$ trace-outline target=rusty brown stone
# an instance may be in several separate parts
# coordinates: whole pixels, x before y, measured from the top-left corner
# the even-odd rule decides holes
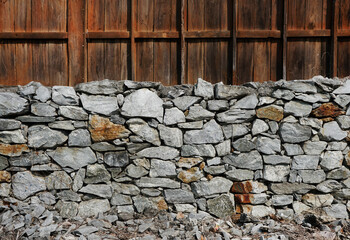
[[[178,178],[183,182],[185,183],[189,183],[197,181],[203,176],[202,173],[198,167],[194,167],[187,170],[183,171],[182,171],[178,174]]]
[[[321,120],[325,123],[329,122],[334,121],[334,118],[328,117],[326,118],[322,118]]]
[[[199,166],[200,170],[203,170],[205,167],[205,162],[202,162]]]
[[[332,118],[336,117],[340,115],[344,115],[346,113],[339,108],[339,107],[332,103],[324,103],[319,107],[313,110],[311,114],[314,116],[319,118],[332,117]]]
[[[190,168],[202,162],[204,160],[201,158],[187,158],[181,157],[177,163],[178,168],[179,167]]]
[[[24,152],[29,152],[29,149],[27,145],[25,144],[17,144],[13,145],[0,143],[0,155],[6,155],[4,156],[14,157],[19,156]]]
[[[235,201],[238,203],[249,204],[253,201],[251,199],[255,196],[252,194],[235,194]]]
[[[245,181],[247,182],[234,182],[232,186],[231,191],[234,193],[249,193],[251,192],[253,188],[252,189],[252,185],[250,181]]]
[[[279,121],[283,119],[283,108],[278,106],[271,105],[269,106],[263,107],[257,110],[256,113],[256,114],[258,118],[269,119],[275,121]]]
[[[11,174],[9,172],[5,171],[0,171],[0,182],[11,182]]]
[[[128,130],[122,125],[112,123],[108,118],[101,117],[97,115],[95,115],[90,118],[89,123],[89,130],[91,134],[91,136],[94,142],[108,141],[113,140],[120,138],[124,138],[129,136],[130,135],[130,131]]]
[[[168,208],[168,206],[166,202],[163,198],[158,198],[154,200],[156,201],[158,210],[167,210]]]

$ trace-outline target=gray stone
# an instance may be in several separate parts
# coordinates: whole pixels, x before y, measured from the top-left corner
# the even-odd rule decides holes
[[[124,83],[125,86],[130,89],[134,89],[147,88],[152,88],[157,89],[162,84],[159,82],[140,82],[129,80],[125,80]]]
[[[48,101],[51,97],[52,93],[51,94],[51,89],[48,88],[44,86],[41,86],[36,89],[34,99],[36,99],[42,102],[44,102]]]
[[[28,146],[34,148],[52,148],[62,144],[67,141],[68,137],[66,135],[59,131],[53,130],[46,126],[42,125],[36,125],[28,128]]]
[[[121,115],[129,117],[141,117],[156,118],[162,121],[163,119],[163,100],[158,97],[155,93],[147,89],[140,89],[126,96],[123,106],[121,110]]]
[[[247,153],[242,153],[238,155],[231,154],[224,157],[223,160],[224,162],[234,166],[235,167],[246,169],[255,170],[263,169],[263,161],[261,156],[258,151],[254,150],[254,151]]]
[[[344,166],[339,167],[341,168],[335,169],[327,173],[327,179],[334,179],[338,180],[345,179],[349,177],[350,177],[350,170]]]
[[[249,152],[255,149],[256,149],[256,144],[250,140],[246,138],[239,138],[238,140],[234,141],[232,145],[235,151],[244,152]]]
[[[328,216],[333,217],[339,219],[348,219],[349,217],[347,210],[346,205],[342,204],[334,204],[329,207],[324,207],[323,209]]]
[[[106,212],[110,210],[110,205],[108,200],[106,199],[101,200],[97,199],[92,199],[92,200],[81,202],[78,209],[79,210],[78,215],[84,218],[92,216],[96,216],[100,213],[102,213]]]
[[[76,192],[82,187],[84,182],[83,181],[85,177],[86,171],[84,168],[80,168],[75,175],[72,187],[72,190]]]
[[[350,80],[347,80],[344,84],[333,91],[334,94],[350,94]]]
[[[31,81],[31,82],[23,86],[18,85],[18,91],[21,95],[28,96],[26,95],[31,95],[35,94],[36,89],[41,86],[43,85],[39,82]]]
[[[31,111],[34,115],[39,116],[55,116],[57,115],[56,110],[55,108],[48,104],[44,103],[32,103],[31,106]]]
[[[208,211],[212,214],[219,218],[224,218],[233,215],[235,212],[234,200],[232,196],[233,195],[226,194],[224,194],[222,195],[212,199],[210,199],[207,201]]]
[[[336,119],[341,128],[341,129],[348,130],[350,127],[350,116],[342,115],[338,117],[336,118],[338,119]]]
[[[85,225],[82,226],[77,229],[73,231],[73,233],[78,235],[89,236],[93,233],[98,231],[99,229],[93,226],[83,226]]]
[[[285,143],[287,144],[283,144],[283,146],[285,150],[287,155],[290,156],[300,155],[304,154],[304,152],[300,146],[301,145],[295,144],[291,144]]]
[[[139,118],[132,118],[126,122],[130,130],[139,136],[146,141],[151,143],[157,146],[160,146],[161,143],[160,142],[158,131],[156,129],[152,128],[143,120]]]
[[[109,152],[104,154],[104,161],[108,166],[113,167],[124,167],[128,165],[129,163],[129,157],[127,152],[126,151],[123,151],[119,152]]]
[[[252,94],[245,97],[244,97],[236,102],[232,107],[232,108],[247,109],[255,109],[258,103],[258,99],[256,95],[257,94]]]
[[[181,110],[184,111],[188,109],[191,106],[199,102],[200,102],[201,98],[200,97],[188,96],[182,96],[184,97],[179,97],[172,100],[175,106]]]
[[[197,130],[187,131],[184,135],[184,143],[187,144],[198,144],[217,143],[222,142],[224,139],[222,130],[220,125],[216,123],[216,121],[212,119],[208,123],[204,124],[203,129],[201,130]]]
[[[263,96],[265,97],[259,97],[259,101],[258,106],[261,106],[271,104],[275,102],[276,100],[275,98],[267,96]]]
[[[180,123],[179,122],[178,127],[184,129],[202,129],[203,125],[203,121],[194,121],[196,122],[192,122]]]
[[[225,176],[229,179],[233,181],[239,181],[252,180],[254,177],[254,171],[243,169],[235,169],[225,172]]]
[[[10,195],[11,188],[11,184],[7,183],[0,183],[0,197],[9,197]]]
[[[57,129],[62,130],[71,131],[75,129],[74,125],[73,125],[72,121],[56,121],[58,122],[53,122],[48,124],[49,128],[53,129]]]
[[[88,114],[83,108],[75,106],[60,106],[59,109],[59,114],[67,118],[75,120],[88,120]]]
[[[159,190],[150,188],[144,188],[146,189],[142,189],[141,192],[143,195],[151,197],[156,197],[160,195],[162,193]]]
[[[12,144],[19,144],[26,143],[26,140],[23,135],[21,130],[16,130],[12,131],[1,131],[0,134],[0,142]]]
[[[325,149],[327,145],[327,142],[321,141],[311,142],[313,141],[308,141],[303,144],[303,149],[305,153],[305,154],[310,155],[320,155]]]
[[[260,119],[256,119],[253,124],[252,129],[252,134],[253,136],[265,132],[269,130],[269,128],[268,124],[264,121]]]
[[[103,183],[107,183],[111,178],[111,176],[107,170],[104,165],[100,164],[94,164],[92,165],[88,165],[87,168],[85,177],[84,182],[87,184]]]
[[[144,176],[148,174],[148,172],[144,167],[140,166],[135,166],[134,164],[130,164],[125,170],[126,174],[131,177],[134,178],[139,178]]]
[[[325,140],[330,141],[340,141],[347,137],[347,132],[342,130],[341,129],[335,120],[324,124],[322,129],[320,131],[320,137]]]
[[[342,188],[342,184],[335,180],[327,180],[317,185],[317,190],[324,193],[330,193],[341,189]]]
[[[72,183],[72,179],[70,177],[66,172],[62,171],[56,171],[52,173],[45,178],[46,186],[48,190],[53,190],[70,189]]]
[[[329,94],[315,93],[317,94],[302,94],[295,96],[296,99],[301,100],[305,102],[312,103],[322,102],[323,103],[329,102],[330,97]]]
[[[293,195],[273,195],[271,199],[271,204],[274,206],[284,206],[289,205],[293,203]]]
[[[23,172],[19,172],[13,175],[12,178],[12,187],[13,195],[20,200],[24,200],[30,196],[38,192],[46,190],[45,180],[43,178],[34,176],[30,173],[30,172],[27,171]]]
[[[336,168],[338,168],[342,166],[343,158],[342,152],[340,151],[326,151],[324,155],[321,158],[320,166],[326,170],[332,170]]]
[[[280,128],[280,134],[283,141],[289,143],[299,143],[310,139],[311,137],[311,127],[307,126],[305,126],[295,123],[283,123]]]
[[[81,200],[81,198],[78,193],[75,192],[71,190],[65,190],[58,192],[57,195],[58,198],[63,201],[67,201],[80,202]]]
[[[88,130],[84,129],[78,129],[73,131],[69,134],[68,141],[68,145],[72,147],[87,147],[91,145],[91,140],[90,133]]]
[[[225,99],[230,100],[230,99],[242,97],[250,94],[254,93],[254,89],[243,86],[227,85],[226,85],[218,83],[219,84],[215,84],[215,88],[214,90],[215,94],[215,98],[220,99]]]
[[[123,93],[123,88],[124,82],[122,81],[116,81],[107,79],[103,79],[105,80],[93,81],[85,83],[81,83],[75,86],[76,91],[91,94],[96,94],[107,95],[114,94]]]
[[[112,188],[110,185],[104,184],[88,184],[80,189],[79,192],[87,194],[95,195],[99,197],[104,198],[110,199],[112,196]]]
[[[219,122],[230,123],[243,123],[251,120],[256,114],[255,110],[238,109],[234,109],[235,108],[228,110],[228,111],[217,114],[217,119]]]
[[[314,83],[314,82],[309,81],[305,80],[296,80],[290,81],[283,80],[276,82],[276,86],[277,86],[291,90],[298,93],[317,93],[317,89]]]
[[[27,115],[25,116],[20,116],[15,119],[18,120],[22,122],[23,123],[48,123],[53,122],[55,121],[55,117],[48,117],[32,116]]]
[[[29,167],[38,164],[45,164],[50,162],[50,160],[48,156],[42,152],[41,151],[37,152],[33,151],[32,152],[26,153],[18,157],[13,157],[9,158],[9,162],[11,166],[25,167]]]
[[[53,151],[50,151],[46,153],[56,162],[62,167],[68,167],[77,170],[90,164],[92,164],[96,162],[97,161],[96,157],[94,153],[89,147],[83,148],[76,148],[60,147]]]
[[[300,118],[299,121],[301,125],[304,125],[309,126],[315,129],[321,129],[323,124],[323,121],[321,119],[313,118]]]
[[[2,170],[6,169],[9,165],[8,159],[6,157],[2,156],[0,156],[0,170]]]
[[[99,142],[97,143],[93,143],[91,146],[91,147],[94,151],[101,152],[118,151],[125,150],[125,147],[120,146],[116,146],[110,143],[106,142]]]
[[[220,157],[230,154],[231,150],[231,141],[229,140],[227,140],[223,142],[216,145],[215,146],[216,151],[218,156]]]
[[[272,183],[270,186],[271,191],[275,193],[276,194],[287,194],[289,195],[294,193],[303,194],[304,194],[316,188],[315,187],[315,186],[303,183],[291,183],[286,182],[282,183]]]
[[[63,169],[59,166],[55,164],[51,163],[47,164],[37,165],[31,167],[30,170],[33,172],[48,172],[59,171]]]
[[[195,202],[195,199],[193,193],[190,191],[185,190],[181,189],[166,189],[165,191],[164,189],[164,194],[165,198],[168,203],[191,203]]]
[[[172,177],[176,176],[176,168],[175,164],[169,161],[164,161],[156,159],[152,159],[151,162],[150,177]]]
[[[15,130],[20,128],[21,126],[21,122],[13,119],[0,119],[0,131],[9,130]]]
[[[287,103],[286,103],[284,107],[284,112],[287,114],[291,114],[296,117],[303,117],[307,116],[311,113],[312,109],[312,106],[303,102],[299,101],[291,101]]]
[[[8,92],[0,92],[0,117],[11,116],[19,115],[28,111],[28,101],[25,99],[14,93]]]
[[[69,219],[74,217],[77,216],[78,212],[78,207],[79,207],[78,203],[73,202],[69,202],[59,201],[60,202],[56,204],[56,207],[59,211],[60,216],[63,218],[69,218]]]
[[[204,79],[198,78],[197,83],[194,87],[194,95],[197,96],[202,97],[206,99],[210,99],[214,97],[214,86],[209,82],[202,80]]]
[[[73,87],[63,86],[54,86],[52,89],[52,100],[59,105],[79,105],[79,98],[76,94],[76,93]]]
[[[348,95],[337,95],[335,99],[334,98],[334,102],[338,104],[340,106],[344,108],[350,103],[350,96]]]
[[[132,184],[124,184],[120,183],[112,182],[112,187],[114,191],[114,192],[122,194],[135,196],[140,194],[140,189],[136,186]]]
[[[281,164],[285,164],[289,165],[292,161],[292,159],[290,157],[277,155],[264,155],[263,158],[265,164],[276,165]]]
[[[191,121],[208,120],[214,118],[215,114],[205,109],[202,106],[196,105],[192,106],[189,109],[188,115],[186,117],[187,120]]]
[[[84,109],[90,112],[104,115],[109,116],[119,109],[118,104],[117,98],[115,97],[104,96],[98,95],[88,95],[82,94],[80,98]]]
[[[183,145],[181,149],[181,156],[186,157],[198,156],[207,157],[215,157],[215,149],[212,145],[208,144],[204,144],[202,145]]]
[[[186,122],[185,116],[183,112],[177,108],[175,107],[169,109],[165,109],[164,120],[165,121],[163,121],[165,125],[172,125],[180,123],[182,123]]]
[[[322,182],[326,180],[326,175],[324,171],[322,170],[301,170],[300,169],[299,174],[302,179],[304,183],[313,184],[317,184]]]
[[[290,171],[290,167],[287,165],[265,165],[264,167],[263,174],[263,178],[268,181],[273,182],[282,182],[287,180],[287,176],[289,175]]]
[[[250,130],[247,126],[239,124],[232,124],[232,129],[231,129],[232,131],[231,136],[226,136],[226,138],[235,138],[246,135]]]
[[[167,188],[180,188],[180,182],[175,181],[171,179],[165,178],[155,178],[143,177],[136,181],[136,185],[139,187],[150,188],[160,187]]]
[[[192,192],[194,193],[196,197],[200,197],[205,196],[205,197],[216,194],[225,193],[229,192],[232,185],[231,181],[222,177],[214,177],[212,180],[208,181],[203,181],[195,182],[191,183]]]
[[[260,152],[266,154],[275,154],[280,152],[281,150],[281,141],[277,138],[273,139],[266,137],[258,137],[256,141],[256,149]]]
[[[118,217],[122,220],[129,220],[133,219],[134,215],[134,209],[133,205],[127,205],[123,206],[118,206],[117,209]]]
[[[318,165],[319,159],[320,157],[317,155],[300,155],[298,156],[294,156],[293,159],[291,167],[291,169],[301,170],[308,169],[312,170],[316,170]]]
[[[127,145],[127,149],[129,153],[134,154],[142,150],[150,147],[152,145],[149,143],[128,143]]]
[[[127,205],[132,205],[133,203],[131,197],[129,196],[117,193],[113,193],[111,200],[111,205],[115,206],[116,204],[116,206]]]
[[[224,165],[221,165],[217,166],[205,166],[204,169],[205,172],[212,175],[218,175],[222,174],[226,172],[226,169]]]
[[[161,146],[159,147],[155,147],[147,148],[137,153],[138,157],[155,158],[166,160],[174,159],[179,156],[179,152],[177,149],[165,146]]]
[[[226,100],[209,100],[208,103],[208,110],[213,111],[219,111],[228,110],[229,106],[228,101]]]
[[[272,94],[272,95],[274,98],[283,99],[289,101],[295,97],[295,95],[292,91],[284,89],[279,89],[275,90]]]
[[[173,147],[181,147],[183,144],[183,135],[181,130],[177,128],[170,128],[163,125],[158,125],[158,126],[160,137],[164,142],[165,145]]]

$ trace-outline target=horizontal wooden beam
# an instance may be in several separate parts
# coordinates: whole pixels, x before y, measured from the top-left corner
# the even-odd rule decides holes
[[[180,33],[178,32],[135,32],[135,38],[152,38],[178,38],[180,37]]]
[[[68,33],[64,32],[0,32],[0,39],[68,39]]]
[[[350,29],[344,29],[342,30],[338,30],[337,32],[337,36],[340,37],[350,37]]]
[[[129,38],[130,36],[130,32],[128,31],[124,31],[120,32],[87,32],[86,34],[86,38],[89,39],[118,39]]]
[[[331,35],[331,30],[329,29],[325,29],[327,30],[287,30],[287,37],[330,37]]]
[[[237,33],[237,38],[281,38],[281,31],[277,30],[238,30]]]
[[[231,36],[231,32],[229,31],[188,31],[184,32],[184,37],[187,38],[230,38]]]

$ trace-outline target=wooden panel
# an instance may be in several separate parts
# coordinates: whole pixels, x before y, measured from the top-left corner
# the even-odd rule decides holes
[[[228,74],[230,70],[229,58],[228,53],[229,40],[213,40],[209,41],[197,40],[188,40],[187,45],[187,81],[184,83],[188,83],[192,84],[196,83],[198,78],[202,78],[209,82],[216,83],[221,81],[225,83],[229,83],[230,81]]]
[[[338,59],[337,57],[338,66],[337,70],[339,78],[340,77],[345,77],[350,75],[350,38],[343,38],[339,40],[338,41],[338,55],[337,53]]]
[[[15,45],[10,43],[9,41],[1,41],[0,44],[0,85],[17,85],[16,75],[15,54],[14,56],[15,50]]]
[[[105,29],[105,0],[86,0],[87,2],[87,30],[90,31],[104,31]]]
[[[350,1],[348,0],[338,0],[339,2],[339,16],[338,25],[338,29],[350,29]]]
[[[129,45],[128,41],[124,40],[96,40],[88,42],[88,61],[87,65],[88,73],[88,81],[102,80],[106,78],[116,80],[123,80],[128,79],[129,75],[128,67],[130,66],[128,57],[130,54]]]
[[[105,0],[105,31],[126,31],[131,28],[130,27],[129,25],[130,21],[130,5],[131,1],[125,0]]]
[[[319,38],[311,38],[307,39],[297,39],[299,40],[288,41],[287,54],[287,80],[298,79],[308,79],[316,75],[322,75],[324,76],[329,75],[330,45],[329,41]]]
[[[16,11],[15,20],[15,31],[18,32],[31,32],[31,20],[32,22],[31,15],[31,0],[15,0],[15,13]]]
[[[0,1],[0,32],[13,32],[15,28],[14,26],[15,14],[15,1],[13,0],[8,0],[6,1]]]

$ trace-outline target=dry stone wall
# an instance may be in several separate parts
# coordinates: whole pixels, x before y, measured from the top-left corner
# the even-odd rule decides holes
[[[287,219],[306,211],[318,211],[325,221],[349,217],[350,203],[350,157],[348,144],[350,124],[350,79],[329,79],[318,76],[306,81],[284,81],[261,83],[249,83],[243,86],[213,85],[200,78],[195,86],[185,85],[168,87],[151,82],[114,81],[108,80],[80,84],[75,87],[57,86],[49,88],[35,82],[16,88],[1,88],[0,96],[0,207],[11,204],[19,205],[29,201],[39,202],[48,208],[57,210],[63,218],[86,217],[113,210],[120,219],[131,219],[136,214],[153,215],[162,210],[182,212],[206,212],[217,217],[246,213],[258,217],[273,215]]]

